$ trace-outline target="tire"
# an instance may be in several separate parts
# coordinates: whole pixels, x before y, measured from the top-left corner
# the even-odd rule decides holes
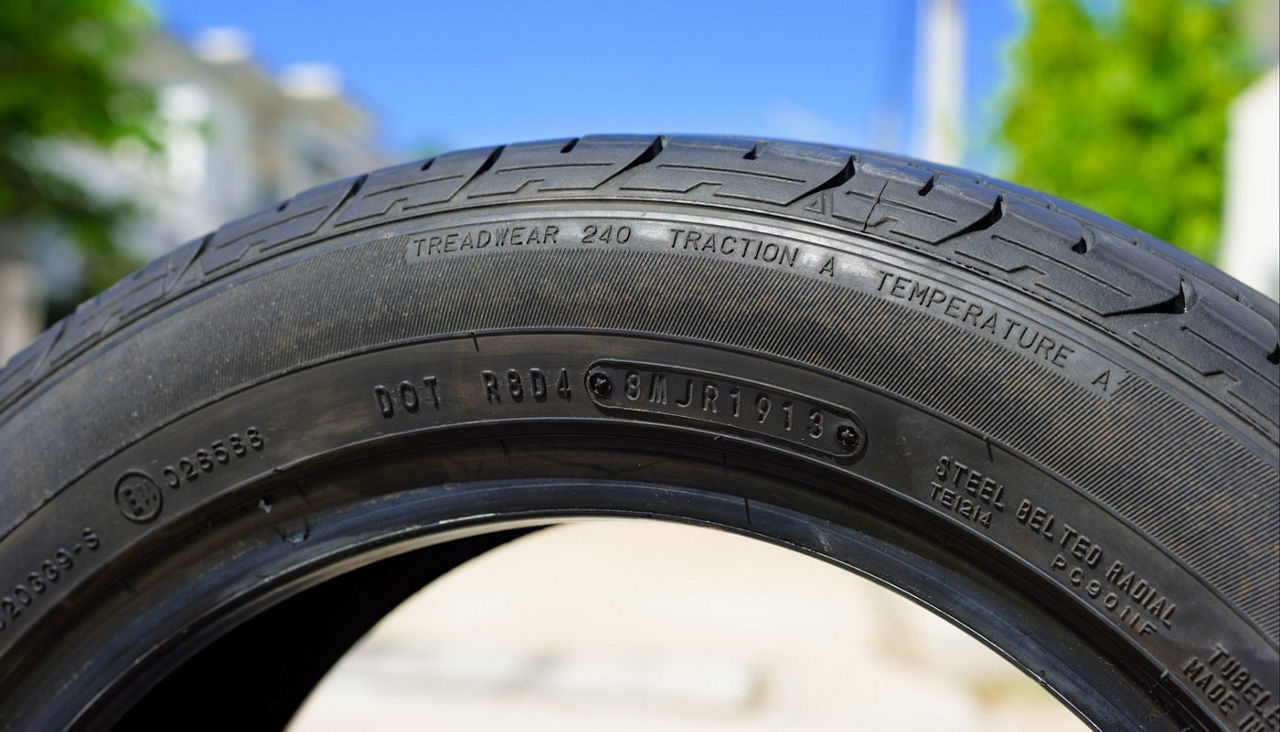
[[[105,726],[194,715],[208,722],[282,724],[324,669],[382,613],[441,571],[519,532],[574,516],[646,516],[713,526],[785,545],[870,576],[936,610],[1002,652],[1098,728],[1276,728],[1280,723],[1280,472],[1277,304],[1153,237],[1059,200],[960,170],[825,146],[724,138],[600,136],[456,152],[319,187],[180,247],[85,304],[11,360],[0,376],[0,719],[13,729]]]

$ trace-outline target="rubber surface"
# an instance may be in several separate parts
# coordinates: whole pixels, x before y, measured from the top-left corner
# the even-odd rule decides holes
[[[835,400],[830,383],[797,387],[806,377],[743,361],[702,368],[720,357],[679,343],[709,344],[844,379],[977,436],[991,463],[1001,451],[1048,477],[1088,500],[1116,528],[1067,528],[1093,537],[1084,546],[1045,526],[1045,560],[997,536],[992,540],[1051,573],[1055,559],[1087,561],[1089,546],[1150,545],[1079,575],[1122,587],[1160,623],[1173,594],[1157,605],[1154,586],[1196,582],[1247,630],[1254,665],[1275,657],[1280,628],[1280,486],[1276,442],[1280,432],[1280,317],[1275,303],[1165,243],[1068,203],[966,172],[882,155],[780,141],[664,137],[584,137],[452,153],[313,189],[181,247],[82,306],[12,359],[0,374],[0,461],[9,477],[0,492],[0,561],[42,513],[62,511],[89,473],[186,416],[260,383],[349,356],[437,337],[469,334],[476,351],[498,333],[595,333],[654,338],[653,352],[622,343],[555,341],[570,362],[574,390],[589,389],[582,377],[605,373],[620,391],[585,403],[603,418],[669,425],[688,423],[675,409],[633,409],[620,395],[627,379],[702,379],[720,393],[754,388],[863,433],[858,450],[792,436],[789,427],[743,427],[719,414],[699,417],[698,427],[847,466],[888,447],[893,424],[912,440],[928,436],[888,410],[875,422],[869,394]],[[899,473],[920,468],[964,492],[974,458],[897,453]],[[1050,489],[1029,489],[1024,517],[1011,502],[994,518],[1013,527],[1043,525],[1034,516]],[[1207,660],[1215,651],[1177,643],[1184,656],[1164,662],[1193,688],[1202,675],[1183,671],[1187,658]],[[1169,580],[1133,572],[1133,553],[1167,556]],[[499,381],[518,371],[523,389],[533,387],[530,367],[504,362],[484,371]],[[388,375],[376,402],[400,418],[396,378]],[[1224,617],[1217,612],[1181,622],[1190,635],[1208,632]],[[964,522],[956,508],[927,491],[921,501]],[[94,491],[118,492],[130,468],[121,468]],[[537,368],[554,391],[559,373],[549,363]],[[1181,599],[1180,620],[1198,602]]]
[[[688,200],[775,207],[795,215],[864,231],[977,271],[1071,311],[1190,376],[1203,377],[1216,397],[1275,437],[1280,411],[1276,396],[1276,364],[1280,362],[1275,303],[1214,268],[1153,237],[1069,203],[979,175],[891,157],[790,143],[660,138],[591,137],[452,153],[316,188],[180,247],[82,305],[14,357],[0,375],[0,408],[9,405],[85,349],[145,313],[240,268],[284,252],[315,235],[419,215],[467,201],[491,202],[516,193],[521,201],[582,192],[620,198]]]

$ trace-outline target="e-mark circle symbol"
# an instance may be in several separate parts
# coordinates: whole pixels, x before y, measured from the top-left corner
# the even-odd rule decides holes
[[[163,502],[163,495],[157,484],[146,474],[136,471],[131,471],[123,475],[117,483],[115,494],[116,503],[120,511],[127,519],[139,523],[146,523],[152,521],[159,515]]]

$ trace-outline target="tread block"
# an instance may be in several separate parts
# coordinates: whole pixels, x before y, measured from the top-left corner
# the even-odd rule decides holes
[[[528,184],[538,182],[537,191],[593,189],[624,170],[654,145],[654,138],[637,136],[600,137],[584,137],[576,141],[568,139],[508,146],[485,176],[478,178],[467,194],[468,198],[515,193]]]
[[[884,180],[876,203],[867,222],[867,230],[891,234],[928,244],[936,244],[972,229],[995,211],[999,195],[992,190],[954,176],[938,174],[924,169],[889,164],[878,160],[869,160],[862,165],[858,173],[864,177],[863,187],[874,186],[874,180],[866,180],[867,176]]]
[[[425,161],[418,161],[381,169],[370,173],[356,196],[349,201],[335,222],[340,225],[384,215],[398,202],[402,210],[442,203],[453,198],[463,186],[480,172],[499,148],[491,147],[447,153]]]
[[[885,189],[895,177],[923,185],[928,178],[927,174],[922,177],[913,176],[910,170],[903,166],[894,166],[873,159],[859,161],[855,164],[853,176],[840,187],[832,193],[830,215],[835,218],[856,223],[864,230],[868,227],[873,213]]]
[[[1195,283],[1200,285],[1186,313],[1174,318],[1154,318],[1133,329],[1136,334],[1162,349],[1203,376],[1226,374],[1232,384],[1225,389],[1267,416],[1280,414],[1280,393],[1276,387],[1280,380],[1280,370],[1265,357],[1276,347],[1277,333],[1265,317],[1251,311],[1242,313],[1238,302],[1204,283]]]
[[[1154,259],[1139,265],[1131,255],[1136,246],[1106,232],[1086,232],[1078,221],[1062,214],[1015,198],[1004,199],[1002,217],[988,228],[965,235],[956,240],[955,252],[962,257],[991,267],[1007,274],[1023,273],[1021,285],[1036,287],[1102,315],[1107,315],[1137,310],[1169,301],[1179,294],[1179,271],[1169,263]],[[1082,254],[1076,249],[1083,240],[1086,247]]]
[[[267,250],[314,233],[320,226],[347,197],[355,185],[355,179],[346,179],[324,185],[304,192],[282,204],[223,226],[211,238],[201,261],[205,272],[212,272],[238,261],[252,248]]]
[[[81,304],[65,321],[63,335],[46,355],[44,367],[56,367],[85,348],[103,334],[131,319],[133,315],[158,304],[164,300],[167,273],[164,264],[167,258],[155,262],[125,278],[93,298]]]
[[[786,205],[804,196],[839,174],[848,163],[849,154],[787,143],[771,143],[761,146],[750,140],[738,139],[716,139],[712,145],[697,138],[673,138],[651,164],[627,172],[619,187],[623,190],[687,193],[702,185],[717,185],[715,196]],[[805,156],[798,155],[799,150],[805,150]]]
[[[10,397],[27,384],[86,348],[108,331],[167,301],[183,280],[183,276],[203,249],[203,238],[190,242],[161,257],[80,305],[72,314],[39,336],[28,348],[16,355],[0,373],[0,405],[8,403]],[[203,278],[197,276],[194,281],[187,280],[188,285],[198,284]]]
[[[0,370],[0,406],[6,406],[23,392],[23,388],[32,383],[43,370],[47,354],[60,337],[67,321],[63,320],[41,334],[23,350],[15,354],[11,358]]]

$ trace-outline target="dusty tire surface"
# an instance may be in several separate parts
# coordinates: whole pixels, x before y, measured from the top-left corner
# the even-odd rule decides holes
[[[731,138],[596,136],[455,152],[319,187],[180,247],[82,306],[0,370],[0,719],[13,729],[110,725],[202,648],[335,578],[455,535],[581,515],[640,515],[695,522],[756,535],[851,567],[926,603],[1003,652],[1098,727],[1273,729],[1280,725],[1280,354],[1277,304],[1161,241],[1071,204],[965,171],[836,147]],[[327,599],[334,614],[356,599]]]

